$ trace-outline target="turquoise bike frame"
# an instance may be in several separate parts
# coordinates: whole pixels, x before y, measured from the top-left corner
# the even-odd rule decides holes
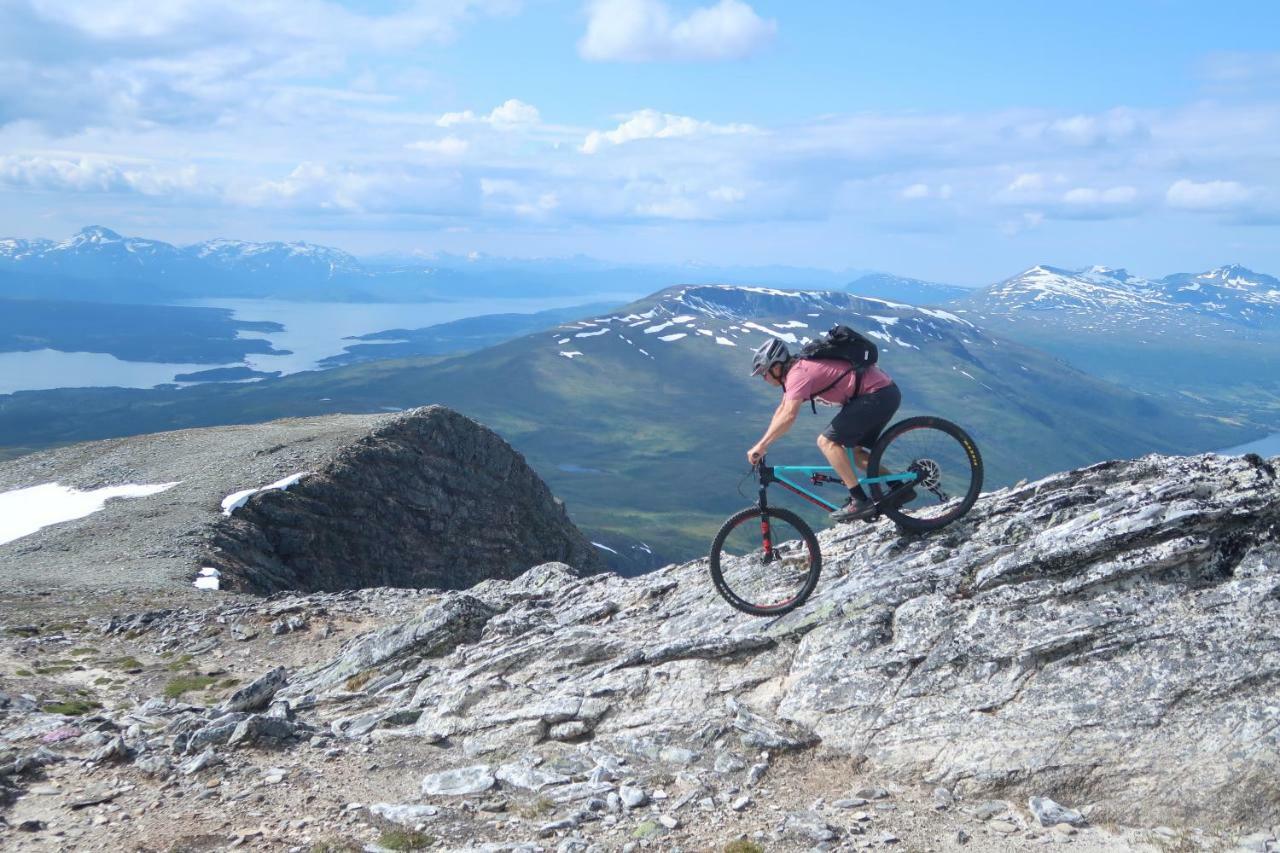
[[[814,487],[826,483],[839,483],[843,488],[843,483],[835,473],[835,469],[830,466],[767,466],[764,457],[759,462],[760,484],[760,505],[763,509],[767,504],[765,490],[770,483],[775,483],[805,499],[830,511],[839,508],[837,504],[827,501],[783,475],[787,473],[803,475]],[[864,477],[859,479],[863,485],[878,484],[895,484],[917,480],[916,472],[906,471],[875,477]],[[850,463],[856,470],[852,451],[848,451]]]

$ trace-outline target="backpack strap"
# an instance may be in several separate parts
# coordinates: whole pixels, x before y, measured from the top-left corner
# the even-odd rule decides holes
[[[816,415],[816,405],[815,401],[817,397],[834,387],[846,377],[851,372],[856,372],[857,376],[857,385],[860,389],[861,381],[861,370],[855,370],[851,368],[843,373],[835,380],[820,390],[812,394],[809,399],[811,410]],[[856,388],[853,396],[857,397],[858,391]]]

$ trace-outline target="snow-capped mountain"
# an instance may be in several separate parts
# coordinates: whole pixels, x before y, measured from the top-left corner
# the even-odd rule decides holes
[[[361,274],[362,268],[355,257],[339,249],[301,242],[277,242],[257,243],[220,238],[188,246],[183,251],[220,269],[238,273],[281,272],[285,270],[307,271],[330,277]]]
[[[1000,319],[1010,322],[1029,320],[1081,330],[1140,330],[1145,332],[1193,328],[1205,333],[1225,323],[1280,330],[1280,280],[1233,265],[1198,274],[1178,274],[1159,279],[1148,279],[1130,274],[1127,270],[1096,266],[1074,271],[1040,264],[953,304],[958,312],[986,320]]]
[[[1280,318],[1280,279],[1254,272],[1239,265],[1232,264],[1198,274],[1175,274],[1161,280],[1161,285],[1170,300],[1203,313],[1216,315],[1251,325]]]
[[[615,351],[620,342],[640,357],[650,359],[674,346],[695,343],[752,349],[774,336],[797,349],[838,323],[850,324],[876,340],[883,351],[898,348],[920,351],[923,346],[939,342],[970,344],[977,340],[990,344],[990,339],[976,325],[950,312],[833,291],[793,291],[751,286],[703,285],[669,288],[623,314],[611,314],[562,325],[548,335],[559,355],[570,360],[590,357],[593,350],[602,346]]]

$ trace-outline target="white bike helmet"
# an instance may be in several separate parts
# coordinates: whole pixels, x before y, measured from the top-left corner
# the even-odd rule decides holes
[[[785,344],[781,339],[774,338],[762,345],[754,352],[753,361],[753,368],[750,376],[758,376],[772,368],[776,364],[784,364],[790,360],[791,356]]]

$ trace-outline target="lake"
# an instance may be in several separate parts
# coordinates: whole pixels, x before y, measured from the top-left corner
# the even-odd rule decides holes
[[[357,343],[344,338],[395,328],[413,329],[485,314],[528,313],[594,302],[616,302],[619,306],[638,298],[636,294],[609,293],[571,296],[467,299],[425,303],[323,303],[260,299],[206,299],[181,301],[175,305],[232,309],[236,319],[251,321],[275,321],[285,326],[281,332],[239,332],[239,337],[269,339],[275,348],[292,351],[287,355],[250,354],[244,361],[225,364],[192,364],[123,361],[109,354],[45,350],[0,353],[0,394],[63,387],[121,387],[146,388],[173,381],[175,375],[220,367],[247,366],[263,372],[279,371],[286,374],[315,369],[323,358],[341,353],[346,346]]]
[[[1220,452],[1227,455],[1242,455],[1246,453],[1255,453],[1266,458],[1280,455],[1280,432],[1236,447],[1220,451]]]

